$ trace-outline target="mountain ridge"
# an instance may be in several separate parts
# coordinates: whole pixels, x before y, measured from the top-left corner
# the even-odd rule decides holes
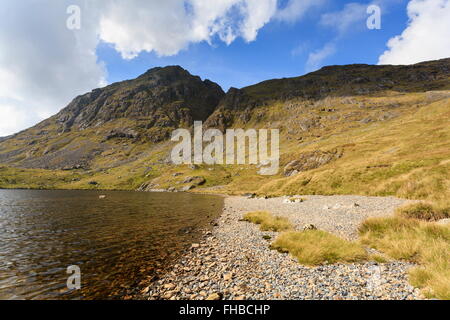
[[[159,72],[163,72],[168,71],[169,77],[164,80],[172,81],[177,80],[170,77],[173,73],[183,74],[211,86],[215,87],[220,92],[221,100],[228,95],[234,96],[241,95],[264,95],[258,90],[251,90],[257,88],[264,88],[266,84],[277,83],[286,83],[300,81],[304,81],[308,86],[315,83],[308,79],[315,75],[324,76],[341,71],[354,71],[354,67],[363,69],[370,68],[382,70],[387,68],[406,69],[409,71],[416,71],[416,73],[411,75],[412,80],[418,80],[419,77],[423,77],[422,81],[427,82],[423,90],[438,89],[443,88],[439,84],[433,83],[429,83],[430,80],[435,81],[436,79],[434,74],[441,71],[444,75],[450,73],[450,58],[437,60],[422,62],[412,65],[378,65],[360,64],[338,65],[325,66],[318,70],[298,77],[286,77],[266,80],[241,88],[232,87],[225,93],[221,87],[216,83],[208,79],[203,80],[198,76],[192,75],[185,69],[179,65],[170,65],[163,67],[155,67],[148,70],[134,79],[131,79],[113,83],[102,88],[96,88],[91,91],[76,97],[65,107],[55,115],[40,122],[42,123],[54,117],[62,116],[65,110],[67,109],[77,101],[92,96],[98,97],[102,92],[128,84],[138,80],[143,80],[149,77],[152,78]],[[355,78],[354,82],[374,82],[378,80],[387,81],[384,79],[371,79]],[[0,142],[16,135],[29,129],[26,129],[9,136],[0,137]],[[430,67],[436,67],[442,69],[440,70],[427,70]],[[288,97],[277,96],[268,98],[292,98]],[[381,85],[381,89],[389,89],[389,86],[385,86]],[[210,103],[215,107],[223,101],[216,103]],[[203,116],[195,120],[205,120]],[[422,66],[425,70],[413,70],[421,68]],[[443,86],[449,88],[448,83]],[[288,83],[283,86],[289,87]],[[362,94],[367,92],[359,92]]]
[[[197,189],[229,193],[252,192],[270,193],[268,186],[285,193],[363,192],[368,194],[397,195],[405,185],[412,185],[408,177],[419,165],[424,171],[424,178],[438,167],[447,170],[445,145],[447,130],[441,122],[449,118],[446,112],[450,99],[450,58],[407,66],[374,66],[361,64],[325,67],[315,72],[298,77],[268,80],[241,89],[231,88],[225,93],[215,82],[192,75],[180,66],[159,67],[150,69],[135,79],[112,84],[77,97],[63,110],[33,127],[11,136],[0,139],[0,187],[14,188],[139,189],[181,189],[188,186],[186,175],[203,177],[206,182]],[[191,128],[194,120],[202,120],[205,126],[225,130],[229,128],[280,128],[281,148],[280,173],[273,177],[260,177],[253,166],[178,167],[171,164],[169,155],[172,145],[168,139],[173,130],[180,127]],[[370,184],[362,184],[356,189],[349,186],[357,183],[347,179],[345,173],[348,165],[354,171],[376,170],[386,174],[377,184],[385,186],[383,190],[369,190]],[[426,160],[418,161],[415,150],[408,148],[415,133],[407,131],[413,126],[421,136],[417,139],[437,149],[421,155]],[[386,147],[378,146],[387,156],[372,148],[364,138],[364,132],[372,133],[380,141],[387,140]],[[432,123],[433,130],[414,119],[426,116]],[[432,154],[440,153],[438,164],[427,166],[435,160]],[[395,132],[400,140],[390,140],[388,132]],[[435,141],[427,139],[439,132],[443,136]],[[403,122],[408,124],[403,131],[398,131]],[[363,157],[363,153],[372,154],[374,158]],[[397,171],[397,165],[408,169]],[[426,115],[427,110],[434,110],[432,115]],[[424,180],[423,188],[431,186]],[[422,193],[413,191],[414,198]],[[361,179],[367,179],[366,174],[361,173]],[[379,179],[375,174],[369,179]],[[322,175],[326,170],[331,176]],[[299,164],[295,169],[291,163]]]

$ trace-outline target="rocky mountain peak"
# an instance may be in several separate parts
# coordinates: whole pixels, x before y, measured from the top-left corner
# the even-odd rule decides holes
[[[93,126],[97,126],[120,118],[133,119],[146,128],[156,126],[167,127],[193,124],[193,120],[205,120],[215,109],[219,102],[225,94],[219,85],[208,80],[203,81],[200,77],[192,75],[187,71],[179,66],[170,66],[162,68],[160,67],[151,69],[136,79],[113,84],[101,89],[97,89],[76,98],[64,109],[54,117],[65,132],[74,129],[85,129]]]
[[[140,75],[137,79],[157,79],[167,81],[175,81],[182,78],[196,77],[196,78],[200,79],[199,77],[193,76],[186,70],[180,66],[174,65],[175,66],[158,67],[152,68],[146,71],[144,74]]]

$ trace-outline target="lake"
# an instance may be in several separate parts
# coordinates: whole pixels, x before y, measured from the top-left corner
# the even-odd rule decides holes
[[[168,193],[74,191],[0,190],[0,299],[123,299],[139,297],[140,290],[152,279],[156,278],[193,243],[200,239],[202,229],[210,227],[212,221],[220,215],[223,207],[223,197],[183,193]],[[79,266],[81,273],[81,289],[67,289],[68,266]],[[105,194],[106,198],[101,200],[100,196]]]

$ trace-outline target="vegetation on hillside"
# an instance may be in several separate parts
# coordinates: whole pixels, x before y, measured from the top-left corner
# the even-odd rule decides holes
[[[411,66],[378,66],[357,65],[328,67],[311,74],[297,78],[272,80],[239,90],[234,88],[225,96],[214,83],[200,80],[179,67],[155,68],[135,80],[122,82],[77,98],[57,115],[32,128],[0,141],[0,188],[112,189],[135,190],[145,184],[155,189],[184,189],[187,177],[202,177],[207,181],[193,191],[238,194],[253,192],[262,195],[333,194],[355,194],[385,196],[393,195],[404,198],[443,201],[450,199],[450,82],[448,73],[450,58]],[[182,88],[192,88],[207,92],[217,106],[214,112],[207,106],[201,103],[202,119],[212,112],[206,123],[225,128],[279,128],[281,148],[280,173],[274,176],[259,176],[257,167],[248,165],[182,166],[171,165],[169,155],[174,143],[160,140],[162,131],[178,126],[190,126],[196,109],[191,107],[184,114],[185,105],[199,98],[188,89],[185,97]],[[296,174],[286,174],[285,167],[294,161],[307,161],[312,158],[310,166],[302,166]],[[140,117],[136,112],[141,109],[148,116]],[[317,162],[318,156],[329,160]]]

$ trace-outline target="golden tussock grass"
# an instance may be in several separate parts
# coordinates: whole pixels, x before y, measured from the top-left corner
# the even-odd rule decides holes
[[[357,243],[348,241],[321,230],[308,230],[303,232],[293,231],[285,232],[279,235],[277,239],[272,243],[271,248],[284,252],[288,252],[293,256],[297,258],[299,263],[307,265],[313,265],[330,264],[340,262],[356,262],[368,260],[368,256],[364,248]]]
[[[420,202],[420,203],[413,204],[403,207],[402,207],[397,210],[397,214],[402,217],[428,221],[437,221],[443,219],[450,218],[450,208],[437,205],[436,204]]]
[[[450,299],[450,226],[439,225],[435,223],[426,222],[415,219],[409,219],[399,216],[389,218],[371,218],[364,222],[360,228],[360,240],[362,244],[370,246],[385,253],[393,259],[410,261],[421,265],[410,270],[410,281],[412,285],[421,289],[425,296],[429,298]]]
[[[263,211],[258,211],[256,212],[250,212],[244,215],[244,220],[253,223],[260,225],[260,229],[263,231],[272,231],[277,232],[289,230],[293,228],[293,226],[290,221],[286,218],[280,217],[274,217],[271,213]]]

